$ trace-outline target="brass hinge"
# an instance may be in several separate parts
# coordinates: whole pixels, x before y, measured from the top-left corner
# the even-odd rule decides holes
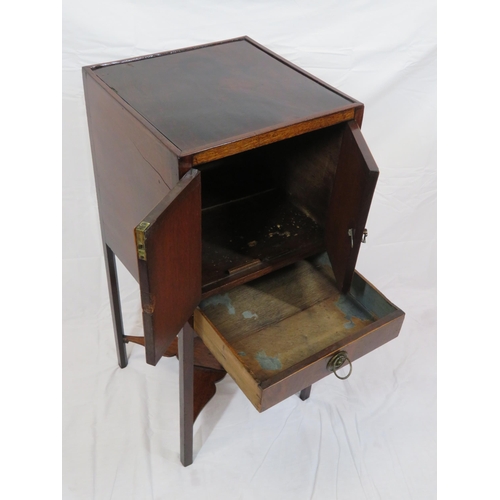
[[[355,229],[351,228],[349,229],[348,230],[348,236],[350,237],[351,247],[352,248],[354,247],[354,243]],[[368,235],[368,231],[366,228],[363,230],[361,242],[366,244],[366,240]]]
[[[145,233],[151,223],[143,221],[135,228],[136,244],[137,248],[137,252],[139,260],[147,260],[146,254],[145,241]]]
[[[351,247],[352,249],[354,246],[354,241],[355,229],[351,228],[349,228],[348,231],[348,236],[350,237],[350,241]]]

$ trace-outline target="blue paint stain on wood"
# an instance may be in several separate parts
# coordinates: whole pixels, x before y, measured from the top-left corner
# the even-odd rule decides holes
[[[351,299],[350,299],[345,295],[341,295],[335,304],[336,307],[341,310],[345,317],[348,321],[348,323],[344,324],[344,328],[351,328],[355,325],[352,320],[353,318],[357,318],[362,321],[373,320],[372,316],[355,302]]]
[[[278,357],[271,357],[266,355],[265,351],[261,350],[256,354],[255,358],[260,365],[262,369],[267,370],[278,370],[282,368],[282,364]]]
[[[363,280],[360,276],[355,274],[353,280],[350,293],[359,304],[368,311],[376,318],[381,318],[397,310],[374,288]]]
[[[327,253],[326,252],[317,257],[316,261],[318,265],[324,265],[330,267],[331,267],[331,264]]]
[[[200,304],[201,308],[204,309],[207,307],[212,306],[222,305],[226,306],[229,314],[234,316],[235,312],[235,309],[230,298],[227,293],[225,294],[216,295],[203,300]]]
[[[255,313],[250,312],[252,311],[244,311],[242,314],[242,316],[246,319],[257,319],[258,317],[259,316]]]

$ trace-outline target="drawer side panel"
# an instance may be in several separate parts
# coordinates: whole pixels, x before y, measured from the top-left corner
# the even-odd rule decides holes
[[[237,354],[229,344],[217,331],[211,322],[197,308],[194,313],[194,329],[209,350],[234,380],[258,411],[262,411],[261,406],[262,390],[250,372],[245,369],[239,360]]]

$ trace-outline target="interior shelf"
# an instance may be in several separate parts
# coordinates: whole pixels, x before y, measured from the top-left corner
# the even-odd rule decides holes
[[[202,212],[202,246],[203,250],[202,273],[204,295],[234,281],[241,283],[255,276],[255,273],[262,275],[289,262],[320,251],[324,246],[324,229],[302,210],[293,203],[288,195],[279,189],[270,190],[206,208]]]

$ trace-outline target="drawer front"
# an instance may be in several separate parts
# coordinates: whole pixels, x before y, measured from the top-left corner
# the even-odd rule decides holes
[[[404,313],[386,299],[356,272],[349,295],[338,290],[327,258],[323,255],[303,261],[217,296],[202,301],[194,316],[194,328],[205,344],[259,411],[266,409],[332,373],[327,367],[328,361],[338,352],[345,351],[351,362],[396,337],[402,325]]]
[[[309,386],[332,373],[327,366],[329,361],[340,351],[346,352],[348,359],[352,362],[397,337],[401,328],[405,315],[400,311],[395,313],[393,319],[388,318],[379,325],[368,329],[346,344],[336,346],[326,355],[315,361],[306,360],[302,365],[297,366],[285,373],[280,374],[278,378],[271,381],[263,387],[260,411],[264,411],[283,400]]]

